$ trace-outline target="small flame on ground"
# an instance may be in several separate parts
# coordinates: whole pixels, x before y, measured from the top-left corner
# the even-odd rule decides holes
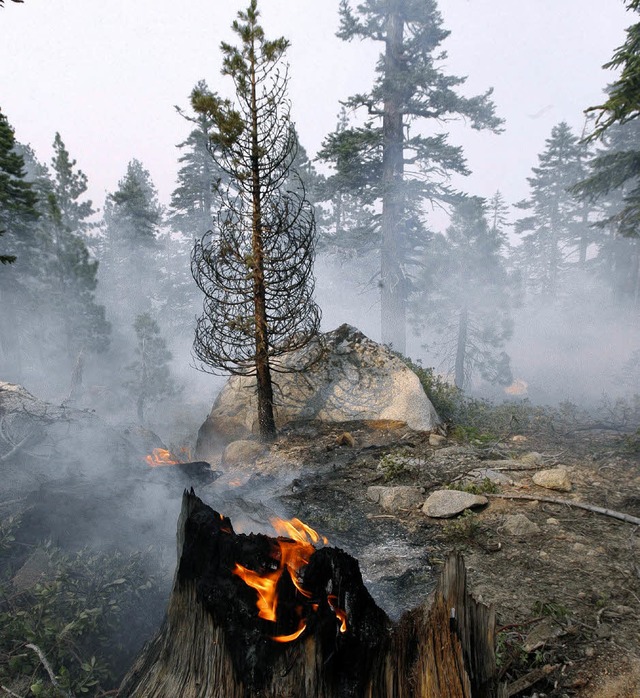
[[[528,383],[522,379],[515,379],[511,384],[504,389],[504,393],[511,395],[526,395],[528,388]]]
[[[271,524],[281,537],[276,540],[278,565],[276,570],[259,573],[244,567],[237,563],[232,571],[257,592],[258,598],[256,603],[259,617],[272,622],[276,622],[278,601],[277,592],[277,585],[286,568],[294,585],[298,592],[308,600],[313,594],[303,588],[299,580],[300,572],[308,563],[311,556],[315,551],[315,544],[321,543],[328,544],[328,539],[298,519],[286,520],[272,517]],[[340,632],[347,632],[347,613],[337,607],[337,597],[332,595],[328,597],[329,606],[341,622]],[[306,622],[301,618],[298,630],[291,634],[272,637],[275,641],[285,643],[297,639],[306,630]],[[317,612],[318,605],[314,602],[312,609]]]
[[[175,460],[170,451],[160,448],[155,448],[150,455],[145,456],[145,460],[149,466],[153,467],[175,465],[179,463],[179,461]]]

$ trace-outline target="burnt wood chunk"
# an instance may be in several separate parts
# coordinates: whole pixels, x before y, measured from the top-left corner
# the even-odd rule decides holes
[[[314,551],[310,544],[305,548],[306,562],[297,571],[283,564],[288,550],[296,544],[289,539],[256,534],[235,534],[230,520],[204,504],[192,491],[185,492],[178,527],[179,560],[167,613],[158,635],[147,645],[124,680],[118,694],[122,698],[350,698],[492,698],[503,695],[495,680],[494,632],[495,620],[493,610],[476,602],[467,592],[465,567],[460,555],[449,557],[432,601],[408,612],[395,624],[378,608],[363,583],[357,561],[342,550],[326,547]],[[273,605],[268,588],[276,589],[277,603]],[[242,570],[257,586],[251,586],[242,576]],[[257,590],[265,579],[264,591]]]

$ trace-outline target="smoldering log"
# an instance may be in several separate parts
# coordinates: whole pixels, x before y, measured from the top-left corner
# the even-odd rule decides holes
[[[475,601],[467,591],[464,564],[459,554],[448,559],[433,600],[405,614],[396,624],[374,602],[363,582],[357,561],[340,549],[324,547],[312,553],[298,580],[285,568],[277,580],[277,612],[274,619],[267,619],[268,611],[257,603],[262,595],[238,576],[238,565],[268,578],[281,565],[277,550],[284,550],[288,539],[255,534],[236,534],[229,520],[203,503],[192,491],[185,492],[178,527],[179,560],[166,616],[159,633],[142,651],[120,687],[119,698],[154,698],[174,696],[189,698],[491,698],[503,695],[495,680],[494,632],[495,622],[493,610]]]

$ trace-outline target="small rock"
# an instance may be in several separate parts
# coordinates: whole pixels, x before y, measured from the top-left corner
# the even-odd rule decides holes
[[[31,554],[23,565],[16,573],[12,580],[15,587],[20,593],[31,588],[44,578],[46,578],[51,570],[50,557],[43,549],[38,548]]]
[[[346,446],[350,448],[354,448],[356,446],[356,442],[354,436],[349,432],[344,432],[336,438],[336,444],[339,446]]]
[[[601,639],[609,639],[612,635],[612,630],[611,626],[605,623],[602,623],[596,627],[596,636]]]
[[[472,472],[473,477],[481,481],[487,479],[494,484],[503,485],[513,485],[515,481],[503,473],[488,468],[486,469],[481,469],[473,471]]]
[[[469,508],[486,505],[489,501],[486,497],[455,490],[435,490],[427,499],[422,508],[423,513],[432,518],[447,518],[452,517]]]
[[[560,522],[556,519],[552,517],[549,517],[546,521],[545,523],[548,525],[556,526],[560,525]]]
[[[367,498],[372,501],[378,503],[383,510],[391,512],[413,509],[424,500],[424,488],[412,486],[370,486],[367,490]]]
[[[594,657],[595,655],[595,648],[591,647],[586,647],[584,651],[585,656],[589,658]]]
[[[551,640],[556,638],[563,632],[562,628],[551,619],[547,618],[536,625],[527,635],[522,648],[528,653],[532,652],[541,647]]]
[[[542,465],[543,461],[543,458],[541,454],[537,452],[530,452],[521,456],[520,459],[521,462],[531,466],[535,466]]]
[[[539,526],[530,520],[523,514],[518,514],[514,515],[510,515],[506,517],[502,529],[506,533],[515,536],[521,536],[530,535],[539,532]]]
[[[435,433],[431,433],[429,437],[429,445],[434,446],[442,446],[446,441],[446,437]]]
[[[527,441],[527,437],[523,435],[514,435],[511,439],[512,442],[517,443],[523,443]]]
[[[569,492],[572,488],[572,484],[565,467],[558,467],[553,469],[539,471],[534,474],[532,479],[535,484],[541,487],[558,491]]]
[[[573,544],[572,548],[574,552],[579,553],[581,554],[586,552],[588,547],[584,544],[579,542],[577,542]]]
[[[259,457],[265,453],[266,447],[259,442],[246,440],[237,440],[228,444],[223,453],[222,460],[222,464],[233,466],[253,463]]]

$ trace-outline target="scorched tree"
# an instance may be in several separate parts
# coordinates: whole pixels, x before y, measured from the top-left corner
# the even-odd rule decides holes
[[[194,351],[202,369],[209,372],[226,371],[237,375],[256,376],[259,433],[262,439],[272,439],[276,432],[273,407],[272,370],[286,370],[273,359],[306,345],[318,332],[320,312],[312,297],[315,226],[313,211],[306,198],[304,188],[292,165],[297,151],[297,139],[287,97],[287,69],[282,59],[289,44],[286,39],[267,40],[258,20],[257,0],[251,0],[248,10],[239,13],[231,28],[241,40],[238,47],[222,42],[223,75],[233,78],[237,103],[207,92],[193,91],[192,106],[198,112],[210,117],[214,125],[209,150],[229,180],[219,191],[222,203],[213,226],[195,245],[192,255],[192,273],[204,296],[204,311],[197,321]]]

